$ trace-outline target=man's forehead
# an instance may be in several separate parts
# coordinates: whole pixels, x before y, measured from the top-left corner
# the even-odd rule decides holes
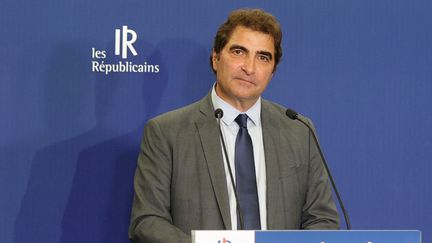
[[[255,30],[247,27],[242,26],[238,26],[234,28],[234,29],[230,37],[226,46],[228,49],[234,45],[238,45],[243,46],[249,49],[252,48],[257,50],[255,51],[267,51],[273,53],[275,52],[274,42],[274,38],[270,34]]]

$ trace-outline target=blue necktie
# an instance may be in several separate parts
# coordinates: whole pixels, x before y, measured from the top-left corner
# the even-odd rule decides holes
[[[249,230],[257,230],[261,229],[260,222],[259,205],[255,169],[252,141],[247,129],[247,122],[248,116],[245,114],[239,114],[235,120],[240,127],[236,138],[235,147],[235,161],[236,185],[240,203],[243,214],[244,225],[244,229]],[[240,223],[238,219],[238,229],[240,229]]]

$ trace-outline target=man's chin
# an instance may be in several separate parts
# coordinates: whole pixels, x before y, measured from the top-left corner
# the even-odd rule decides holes
[[[239,100],[245,102],[252,102],[256,101],[259,97],[260,96],[255,94],[257,93],[245,92],[239,92],[235,94],[235,97]]]

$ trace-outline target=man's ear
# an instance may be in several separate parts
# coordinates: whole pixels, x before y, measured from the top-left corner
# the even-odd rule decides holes
[[[219,56],[215,51],[213,48],[212,53],[212,66],[214,71],[217,71],[217,65],[216,65],[219,60]]]

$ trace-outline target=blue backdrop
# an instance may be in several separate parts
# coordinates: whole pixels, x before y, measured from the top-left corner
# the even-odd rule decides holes
[[[432,1],[423,0],[306,1],[302,0],[278,1],[101,1],[46,1],[1,0],[0,8],[0,242],[62,242],[117,242],[128,242],[127,233],[132,195],[132,182],[143,125],[151,117],[197,100],[208,92],[215,79],[207,63],[215,31],[231,10],[241,7],[258,7],[270,11],[280,20],[284,31],[283,59],[264,97],[297,110],[313,119],[318,130],[323,148],[348,209],[354,229],[422,229],[424,242],[432,242],[432,194],[430,174],[432,162]],[[129,73],[105,73],[92,70],[92,61],[114,64],[120,61],[138,64],[158,65],[159,72]],[[127,60],[115,55],[115,29],[121,29],[124,24],[138,35],[133,45],[139,55],[134,56],[129,52]],[[105,58],[97,59],[92,56],[92,48],[105,52]]]

